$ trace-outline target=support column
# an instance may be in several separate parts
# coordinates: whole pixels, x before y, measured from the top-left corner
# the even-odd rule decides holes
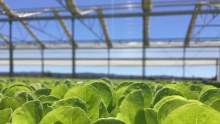
[[[14,70],[13,55],[13,47],[12,36],[12,32],[13,28],[12,30],[13,26],[12,28],[13,24],[12,20],[10,20],[9,23],[9,43],[10,41],[9,50],[9,60],[10,58],[9,63],[10,63],[9,72],[9,76],[12,77],[14,76]]]
[[[216,59],[216,81],[219,81],[218,70],[219,66],[218,68],[218,59]]]
[[[41,75],[43,78],[45,70],[44,69],[44,48],[42,48],[41,51]]]
[[[216,64],[217,68],[217,73],[216,71],[217,75],[217,81],[220,81],[220,47],[219,49],[219,58],[217,60],[217,66]]]
[[[184,46],[186,47],[190,46],[190,42],[193,32],[193,31],[195,27],[196,22],[199,14],[198,12],[200,12],[202,8],[202,5],[201,4],[195,5],[195,7],[194,12],[196,13],[192,14],[192,17],[187,31],[184,42]]]
[[[142,56],[143,54],[142,59],[142,79],[145,79],[146,77],[146,71],[145,66],[146,68],[146,48],[150,46],[149,35],[150,35],[149,31],[150,27],[149,29],[150,23],[150,18],[149,16],[143,15],[143,41]],[[149,13],[151,12],[152,8],[152,0],[142,0],[142,9],[144,13],[144,14]]]
[[[108,59],[107,57],[108,65],[107,69],[108,71],[108,78],[111,78],[110,65],[111,67],[110,62],[110,54],[111,50],[110,47],[108,47],[107,52]]]
[[[75,35],[74,36],[75,32],[75,20],[73,17],[71,21],[72,21],[72,35],[73,39],[72,44],[72,78],[76,78],[76,69],[75,56],[76,51],[75,47],[73,43],[74,43],[74,39]]]
[[[183,50],[183,73],[182,71],[183,75],[183,79],[185,79],[185,75],[186,65],[185,67],[186,63],[186,47],[184,47]]]
[[[142,79],[145,79],[146,77],[146,69],[145,71],[146,63],[145,64],[146,57],[146,46],[149,46],[149,26],[148,28],[149,24],[149,18],[145,16],[143,16],[143,41],[142,45],[143,43],[142,48]],[[149,11],[144,10],[144,13],[146,13]]]
[[[142,58],[142,79],[145,79],[146,77],[146,68],[145,70],[146,64],[145,62],[146,58],[146,48],[144,43],[143,42],[142,55],[143,55]]]

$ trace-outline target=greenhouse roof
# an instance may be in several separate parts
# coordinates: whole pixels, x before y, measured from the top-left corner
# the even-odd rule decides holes
[[[155,48],[166,47],[220,47],[220,32],[218,29],[220,26],[219,19],[220,8],[219,10],[220,2],[217,0],[150,0],[69,0],[18,0],[0,0],[0,49],[8,49],[10,45],[17,49],[37,49],[41,48],[48,49],[84,48],[137,48],[150,47]]]

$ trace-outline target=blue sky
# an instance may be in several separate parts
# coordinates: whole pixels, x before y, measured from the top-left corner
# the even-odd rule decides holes
[[[176,16],[150,17],[150,39],[163,38],[184,38],[186,34],[191,17],[190,15],[185,15],[181,16]],[[106,19],[111,39],[114,40],[127,40],[136,39],[141,41],[143,36],[142,31],[142,17],[138,18],[120,18],[114,19],[112,18]],[[44,34],[33,28],[32,29],[41,40],[55,40],[56,38],[62,40],[68,40],[68,39],[57,21],[32,21],[27,23],[32,26],[50,33],[53,37]],[[18,0],[5,0],[9,7],[13,9],[19,9],[42,8],[61,7],[55,0]],[[76,0],[76,4],[79,6],[92,6],[107,5],[112,6],[119,3],[128,5],[134,3],[141,3],[141,0],[91,0]],[[205,66],[187,67],[186,72],[187,76],[193,77],[191,76],[211,77],[215,76],[216,70],[215,65],[210,66]],[[164,67],[147,67],[146,70],[148,75],[169,75],[182,76],[182,66],[176,67]],[[178,49],[174,51],[170,49],[159,49],[158,52],[153,52],[156,50],[149,50],[146,57],[153,58],[182,58],[182,49]],[[75,26],[75,38],[77,41],[86,40],[98,40],[98,38],[82,25],[81,21],[76,21]],[[21,40],[32,41],[33,39],[18,21],[13,24],[13,40],[23,42]],[[113,50],[111,54],[113,58],[141,58],[141,51],[134,49],[128,49],[126,50]],[[219,56],[218,49],[214,49],[214,52],[208,52],[209,49],[197,49],[197,52],[188,52],[187,57],[194,58],[198,57],[207,58],[218,58]],[[141,67],[111,67],[111,73],[115,74],[136,75],[141,75]],[[102,51],[90,50],[84,51],[82,50],[77,52],[77,58],[106,58],[106,51]],[[197,38],[210,37],[220,37],[220,31],[216,28],[205,28],[201,33],[193,37]],[[77,67],[77,72],[107,73],[107,67],[81,67]],[[40,58],[40,52],[29,51],[27,54],[21,53],[15,53],[15,57],[28,58]],[[67,52],[56,51],[55,53],[47,52],[45,56],[51,58],[55,57],[70,58],[71,54]],[[166,8],[162,7],[158,8],[153,8],[153,11],[194,10],[193,6],[189,7],[176,7]],[[72,72],[70,67],[57,67],[47,66],[45,70],[50,71],[66,73]],[[97,20],[84,20],[85,23],[94,24],[94,31],[102,38],[102,34],[98,18]],[[21,66],[16,66],[14,71],[40,71],[40,66],[27,67]],[[118,11],[114,10],[105,11],[105,13],[129,12],[129,13],[142,11],[139,9],[131,9]],[[6,35],[8,34],[8,24],[0,24],[0,26],[4,25],[0,32]],[[203,23],[205,15],[198,17],[197,24],[201,24]],[[0,52],[1,56],[0,58],[7,58],[8,54],[4,51]],[[8,66],[0,66],[0,70],[8,71]],[[65,20],[66,24],[70,29],[71,26],[71,20]],[[220,20],[218,16],[211,24],[217,24]],[[201,29],[197,27],[194,31],[194,34]],[[206,17],[212,18],[212,14]],[[160,2],[165,0],[155,0]],[[170,51],[172,52],[165,52]]]
[[[190,15],[185,15],[181,16],[161,16],[151,17],[150,22],[151,20],[150,31],[150,38],[154,39],[161,38],[184,38],[186,34],[187,30],[191,17]],[[111,19],[113,18],[106,19],[110,35],[112,40],[133,39],[142,39],[142,17],[138,18],[123,18]],[[38,1],[30,0],[19,0],[19,3],[14,0],[6,0],[6,2],[10,7],[14,9],[40,8],[61,7],[55,0],[36,0]],[[56,21],[39,21],[37,22],[33,21],[28,23],[31,24],[29,25],[43,29],[46,32],[50,32],[54,36],[58,37],[63,40],[67,40],[68,39],[62,30],[58,22]],[[123,3],[126,5],[131,5],[128,3],[140,3],[140,0],[92,0],[95,2],[88,2],[89,0],[76,0],[76,4],[79,6],[87,6],[85,5],[93,6],[91,5],[97,6],[102,4],[111,6],[118,3]],[[76,31],[75,40],[97,40],[98,38],[82,25],[81,21],[76,21],[76,25],[75,29]],[[28,33],[25,29],[23,29],[20,23],[14,23],[14,29],[13,36],[18,39],[33,40],[33,39]],[[200,34],[196,36],[196,38],[209,37],[219,37],[220,31],[216,28],[205,28]],[[192,10],[194,9],[193,5],[188,7],[157,7],[153,8],[153,11],[161,11],[188,10]],[[101,36],[103,34],[100,30],[100,25],[98,19],[94,20],[83,20],[87,23],[94,23],[94,30],[97,34]],[[40,39],[45,40],[53,40],[56,38],[50,37],[40,32],[34,29],[33,29]],[[141,9],[128,9],[126,10],[120,10],[122,12],[141,12]],[[197,24],[202,24],[203,21],[202,16],[197,19]],[[71,28],[71,22],[68,20],[66,20],[66,25]],[[212,22],[215,24],[219,22],[219,16]],[[7,34],[7,29],[8,27],[6,23],[4,30],[4,33]],[[108,10],[112,13],[117,13],[119,10]],[[195,31],[196,32],[201,28],[196,28]],[[158,1],[165,1],[163,0],[155,0]],[[209,14],[210,18],[213,16]],[[109,13],[106,10],[105,13]],[[203,7],[204,9],[207,7]]]

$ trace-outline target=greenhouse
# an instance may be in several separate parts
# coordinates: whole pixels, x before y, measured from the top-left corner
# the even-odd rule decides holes
[[[0,0],[0,124],[220,124],[220,18],[220,0],[214,0]]]
[[[219,79],[219,70],[220,48],[219,33],[218,29],[219,25],[219,3],[214,0],[207,1],[191,0],[173,1],[165,0],[167,1],[158,0],[152,1],[130,0],[114,1],[116,0],[104,1],[98,0],[94,2],[71,0],[47,0],[45,3],[40,1],[30,1],[20,0],[19,4],[12,0],[1,0],[0,4],[1,8],[0,25],[0,73],[3,75],[50,75],[74,77],[116,77],[139,78],[153,78],[157,77],[180,78],[198,78]]]

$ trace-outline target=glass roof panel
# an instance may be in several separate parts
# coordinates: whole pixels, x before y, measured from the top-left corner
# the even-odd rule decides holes
[[[149,36],[150,42],[180,42],[183,44],[192,18],[194,9],[197,4],[203,5],[202,10],[203,12],[207,12],[209,14],[200,14],[196,20],[195,28],[193,30],[191,41],[199,42],[202,41],[219,41],[220,37],[219,27],[220,23],[218,23],[220,18],[218,15],[220,11],[218,7],[210,5],[207,0],[152,0],[152,8],[151,12],[143,13],[142,6],[142,0],[91,0],[75,0],[76,6],[81,12],[85,12],[87,10],[92,10],[94,11],[81,15],[77,13],[74,25],[74,39],[78,42],[101,43],[105,43],[106,37],[108,34],[112,43],[139,42],[139,43],[143,41],[143,31],[144,27],[143,22],[143,15],[145,14],[150,15],[149,32]],[[65,0],[18,0],[5,0],[4,2],[12,12],[12,10],[18,14],[13,16],[20,16],[26,14],[24,21],[38,38],[43,42],[47,44],[57,44],[62,43],[66,44],[70,43],[70,40],[62,27],[63,26],[59,24],[58,17],[65,23],[72,36],[72,28],[71,13],[67,8]],[[36,44],[36,40],[26,28],[21,24],[21,20],[13,21],[13,34],[12,39],[15,44]],[[6,15],[7,11],[0,9],[0,18],[2,19],[0,22],[0,33],[9,39],[9,28],[8,23],[9,19]],[[100,20],[102,15],[98,15],[97,8],[102,8],[103,10],[103,16],[107,16],[104,20],[104,27]],[[60,11],[60,17],[54,16],[54,10]],[[107,32],[106,32],[102,29],[107,29]],[[7,26],[3,25],[7,22]],[[186,12],[188,14],[182,14]],[[26,19],[30,19],[27,22]]]

